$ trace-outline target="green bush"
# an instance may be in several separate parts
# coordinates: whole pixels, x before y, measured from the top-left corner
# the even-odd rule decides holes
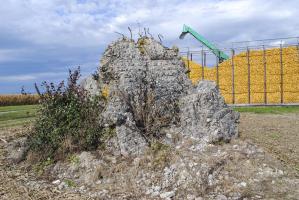
[[[42,160],[50,157],[55,159],[64,158],[74,152],[82,150],[91,150],[96,148],[103,143],[102,138],[104,128],[101,124],[100,114],[104,107],[105,102],[104,98],[97,96],[92,97],[88,92],[78,85],[78,80],[80,76],[80,69],[69,71],[68,85],[65,85],[63,81],[56,86],[52,83],[45,82],[42,84],[43,88],[43,93],[36,85],[36,90],[40,97],[40,108],[31,134],[29,138],[30,151],[37,153]]]

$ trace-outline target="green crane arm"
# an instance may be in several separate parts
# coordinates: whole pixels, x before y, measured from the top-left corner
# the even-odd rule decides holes
[[[200,42],[207,47],[219,58],[219,62],[221,62],[225,60],[229,59],[229,56],[227,55],[216,47],[216,46],[209,42],[209,41],[199,34],[194,30],[190,27],[184,24],[182,33],[181,34],[179,38],[182,39],[183,39],[185,35],[189,33],[193,36]]]

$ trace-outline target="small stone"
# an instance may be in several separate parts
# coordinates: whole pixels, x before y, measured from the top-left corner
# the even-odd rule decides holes
[[[170,192],[165,192],[161,194],[160,193],[160,198],[164,198],[163,199],[167,198],[171,198],[171,197],[175,196],[175,192],[173,191],[168,191]]]
[[[151,188],[147,190],[145,194],[149,195],[150,194],[153,192],[153,189]]]
[[[61,182],[58,186],[58,189],[61,190],[67,187],[66,183],[65,182]]]
[[[154,191],[156,192],[152,192],[151,195],[153,197],[155,197],[159,195],[160,194],[159,191]]]
[[[79,190],[82,191],[86,189],[86,187],[84,185],[80,187]]]
[[[242,187],[246,187],[247,185],[247,183],[246,182],[242,182],[238,184]]]
[[[59,179],[54,181],[53,180],[52,184],[59,185],[61,182]]]
[[[195,200],[197,198],[193,195],[189,194],[187,196],[187,200]]]
[[[219,194],[218,196],[217,194],[216,200],[227,200],[227,197],[221,194]]]
[[[153,187],[154,192],[155,191],[159,191],[157,192],[161,191],[161,187],[160,186],[157,186]]]

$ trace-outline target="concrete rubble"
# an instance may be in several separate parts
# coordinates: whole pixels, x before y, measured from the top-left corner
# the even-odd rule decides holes
[[[201,81],[195,89],[186,75],[187,70],[179,56],[177,48],[167,48],[152,38],[142,37],[136,43],[132,40],[124,38],[117,41],[109,45],[102,58],[99,70],[99,78],[97,82],[88,77],[82,85],[93,94],[97,94],[96,87],[102,93],[106,93],[108,101],[106,108],[103,114],[104,123],[110,127],[115,127],[117,144],[112,149],[123,155],[137,155],[143,153],[153,139],[163,139],[168,129],[176,129],[180,131],[182,135],[192,137],[204,146],[207,143],[223,141],[228,142],[233,137],[238,136],[237,126],[239,115],[235,112],[228,108],[215,83],[208,81]],[[146,115],[145,119],[139,115]]]

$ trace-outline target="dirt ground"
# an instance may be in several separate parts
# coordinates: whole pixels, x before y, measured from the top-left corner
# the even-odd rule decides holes
[[[241,113],[240,125],[239,127],[240,139],[250,139],[254,143],[261,147],[275,157],[280,160],[283,164],[296,170],[299,175],[299,113],[277,114],[263,114],[245,113]]]
[[[280,162],[284,168],[289,173],[299,177],[299,113],[285,114],[263,114],[241,113],[240,126],[239,125],[240,138],[236,140],[244,140],[249,141],[259,146]],[[87,194],[85,196],[74,191],[61,191],[54,187],[49,182],[49,187],[42,188],[29,185],[35,183],[36,179],[33,173],[19,166],[6,163],[5,150],[5,146],[7,143],[15,138],[25,134],[26,129],[19,127],[16,128],[8,128],[0,130],[0,199],[90,199]],[[43,180],[39,180],[38,181],[43,182]]]

